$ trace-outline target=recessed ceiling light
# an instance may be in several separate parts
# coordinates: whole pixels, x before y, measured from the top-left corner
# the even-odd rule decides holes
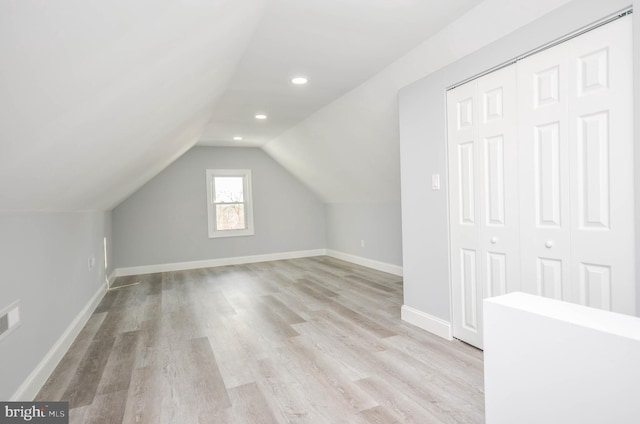
[[[291,82],[294,84],[298,85],[302,85],[307,83],[308,81],[306,77],[294,77],[296,78],[292,78]]]
[[[233,140],[238,141],[244,140],[243,139],[243,137],[239,136],[235,136],[234,135]]]
[[[256,114],[255,117],[256,119],[263,120],[267,118],[268,117],[264,114]]]

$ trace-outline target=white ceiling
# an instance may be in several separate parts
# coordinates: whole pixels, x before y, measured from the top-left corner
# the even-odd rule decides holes
[[[271,0],[226,90],[214,109],[212,118],[199,141],[201,145],[230,145],[261,146],[302,121],[314,112],[360,84],[479,2],[479,0],[325,0],[321,1],[301,0]],[[289,80],[296,75],[308,76],[309,82],[306,86],[295,86]],[[253,115],[262,111],[269,116],[266,121],[257,121]],[[241,143],[233,141],[235,135],[244,137]]]
[[[481,0],[108,0],[4,1],[0,1],[0,210],[64,210],[111,209],[195,144],[260,146],[307,119],[312,114],[360,84]],[[291,86],[289,78],[299,73],[309,76],[308,86]],[[270,116],[265,122],[257,122],[253,116],[258,110]],[[323,151],[320,145],[309,150],[329,158],[333,151]],[[244,136],[243,143],[230,141],[235,134]],[[353,160],[357,160],[357,149],[347,149]],[[361,105],[376,110],[389,105]],[[385,164],[370,164],[384,171]],[[379,151],[376,157],[385,158],[385,151]]]
[[[262,148],[312,190],[326,203],[356,203],[365,207],[367,212],[373,215],[389,206],[399,208],[401,177],[398,93],[400,89],[502,37],[560,6],[569,0],[538,0],[534,2],[523,0],[485,0],[478,5],[389,65],[364,82],[268,142]],[[442,145],[444,138],[424,139],[424,164],[447,161],[427,156],[439,150],[425,148],[430,142]],[[429,168],[432,174],[446,175],[446,168]],[[424,115],[443,113],[445,111],[423,110]],[[423,184],[428,191],[428,181],[418,181],[414,184]],[[443,149],[438,154],[447,154]]]

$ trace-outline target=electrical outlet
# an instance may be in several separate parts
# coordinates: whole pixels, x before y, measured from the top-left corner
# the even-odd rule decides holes
[[[88,259],[88,269],[91,270],[95,267],[96,260],[94,256],[93,256]]]
[[[365,241],[363,240],[360,241],[361,248],[364,248],[365,246]]]
[[[436,191],[439,190],[440,190],[440,174],[432,174],[432,190]]]
[[[20,321],[20,317],[19,306],[18,304],[14,304],[16,305],[7,313],[8,321],[8,328],[12,328],[18,325]]]
[[[19,301],[12,302],[12,304],[0,311],[0,340],[1,340],[10,334],[13,330],[19,326],[20,322]]]

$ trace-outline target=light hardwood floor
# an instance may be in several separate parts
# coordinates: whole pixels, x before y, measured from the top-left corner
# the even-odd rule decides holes
[[[309,258],[119,278],[109,291],[36,399],[70,401],[70,423],[297,423],[330,424],[339,423],[484,423],[482,352],[461,342],[448,342],[401,321],[402,278],[326,257]]]

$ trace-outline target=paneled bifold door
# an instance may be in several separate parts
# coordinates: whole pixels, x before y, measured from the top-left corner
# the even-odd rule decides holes
[[[482,348],[482,299],[517,290],[628,314],[635,314],[634,218],[633,195],[632,81],[631,19],[627,16],[449,91],[447,95],[452,298],[454,336]]]
[[[519,269],[520,257],[519,252],[518,183],[516,178],[518,158],[516,124],[516,69],[513,65],[450,91],[448,95],[448,125],[449,143],[451,250],[453,305],[455,336],[477,346],[482,346],[482,298],[502,294],[519,289],[520,276]]]

